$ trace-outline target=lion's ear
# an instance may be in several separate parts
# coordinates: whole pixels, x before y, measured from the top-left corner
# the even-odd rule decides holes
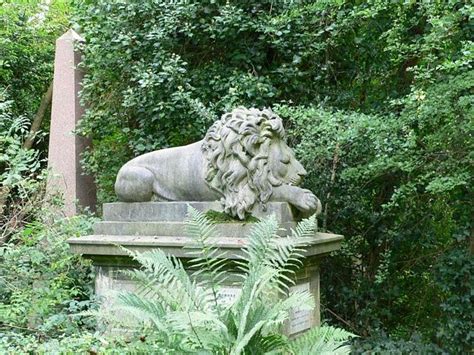
[[[247,156],[252,157],[256,155],[260,150],[261,142],[259,141],[259,137],[255,134],[251,134],[253,135],[248,135],[248,136],[241,139],[241,144],[238,146],[240,146],[242,150]]]

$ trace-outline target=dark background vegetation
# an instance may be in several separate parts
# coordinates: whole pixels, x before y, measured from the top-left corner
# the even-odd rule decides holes
[[[467,1],[424,2],[358,1],[166,1],[82,1],[54,6],[39,31],[28,20],[38,7],[9,5],[0,11],[0,88],[12,102],[7,106],[3,98],[0,112],[12,122],[21,115],[31,120],[40,99],[51,78],[54,40],[68,26],[68,18],[86,40],[83,47],[85,76],[82,98],[89,108],[79,131],[93,138],[93,148],[84,155],[84,167],[97,178],[100,202],[113,201],[113,181],[120,166],[131,157],[151,150],[190,143],[201,138],[211,123],[225,112],[238,105],[273,108],[284,119],[289,142],[309,172],[305,185],[319,196],[323,204],[320,227],[346,236],[342,250],[323,261],[322,309],[325,320],[362,336],[354,351],[376,350],[446,352],[458,353],[472,350],[473,334],[471,328],[473,313],[472,287],[473,261],[469,243],[472,238],[474,77],[473,69],[473,6]],[[17,180],[11,178],[11,161],[23,152],[20,146],[8,155],[6,147],[14,146],[7,125],[1,126],[4,145],[0,150],[0,173],[4,185],[10,177],[9,212],[21,201]],[[1,310],[12,308],[11,293],[0,290]],[[31,196],[37,189],[27,164],[19,173],[23,181],[31,179]],[[45,145],[40,142],[34,146],[38,159],[45,156]],[[7,248],[17,248],[25,242],[22,236]],[[35,220],[31,210],[24,220]],[[14,324],[9,317],[3,324]],[[0,261],[14,263],[13,258]]]

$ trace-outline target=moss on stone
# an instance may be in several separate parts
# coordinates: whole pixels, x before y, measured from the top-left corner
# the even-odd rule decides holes
[[[205,214],[207,218],[216,223],[237,223],[241,222],[250,223],[256,223],[260,221],[257,217],[250,215],[246,215],[246,216],[244,220],[240,220],[226,213],[213,210],[208,210]]]

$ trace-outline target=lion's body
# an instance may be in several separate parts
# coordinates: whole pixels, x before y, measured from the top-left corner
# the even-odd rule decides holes
[[[201,149],[202,141],[200,141],[189,145],[165,149],[144,154],[129,161],[119,171],[116,182],[116,192],[120,200],[128,202],[138,202],[149,201],[153,198],[158,201],[210,201],[220,199],[220,195],[206,184],[204,171],[205,165]]]
[[[239,108],[225,115],[209,129],[204,140],[185,146],[160,150],[139,156],[126,163],[119,171],[115,186],[116,193],[120,200],[128,202],[142,202],[154,199],[160,201],[212,201],[220,199],[227,213],[242,218],[258,204],[263,205],[269,201],[281,201],[288,202],[304,213],[309,214],[320,210],[320,201],[309,191],[297,187],[306,172],[284,140],[284,132],[281,119],[269,110],[245,109]]]

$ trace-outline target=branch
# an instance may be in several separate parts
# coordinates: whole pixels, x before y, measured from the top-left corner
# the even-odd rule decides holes
[[[0,217],[3,216],[3,212],[6,205],[6,202],[9,196],[10,190],[10,188],[6,186],[2,186],[1,188],[0,186]]]
[[[336,178],[336,174],[337,166],[339,159],[339,155],[340,145],[338,141],[335,146],[335,148],[333,160],[332,169],[330,181],[330,185],[326,197],[326,201],[323,216],[324,214],[323,221],[323,230],[326,230],[327,226],[328,209],[329,201],[329,200],[331,196],[331,190]]]
[[[35,328],[23,327],[5,323],[0,326],[0,329],[5,329],[12,328],[17,329],[24,330],[36,333],[46,334],[45,332]]]
[[[44,94],[41,100],[40,105],[31,125],[30,131],[28,136],[23,144],[23,149],[31,149],[34,142],[34,139],[39,130],[47,109],[50,105],[52,100],[53,84],[52,80],[47,90]]]
[[[349,327],[355,331],[356,331],[356,328],[350,323],[337,314],[327,307],[322,304],[320,305],[324,307],[325,311],[326,310],[334,316],[340,321],[345,324]]]

